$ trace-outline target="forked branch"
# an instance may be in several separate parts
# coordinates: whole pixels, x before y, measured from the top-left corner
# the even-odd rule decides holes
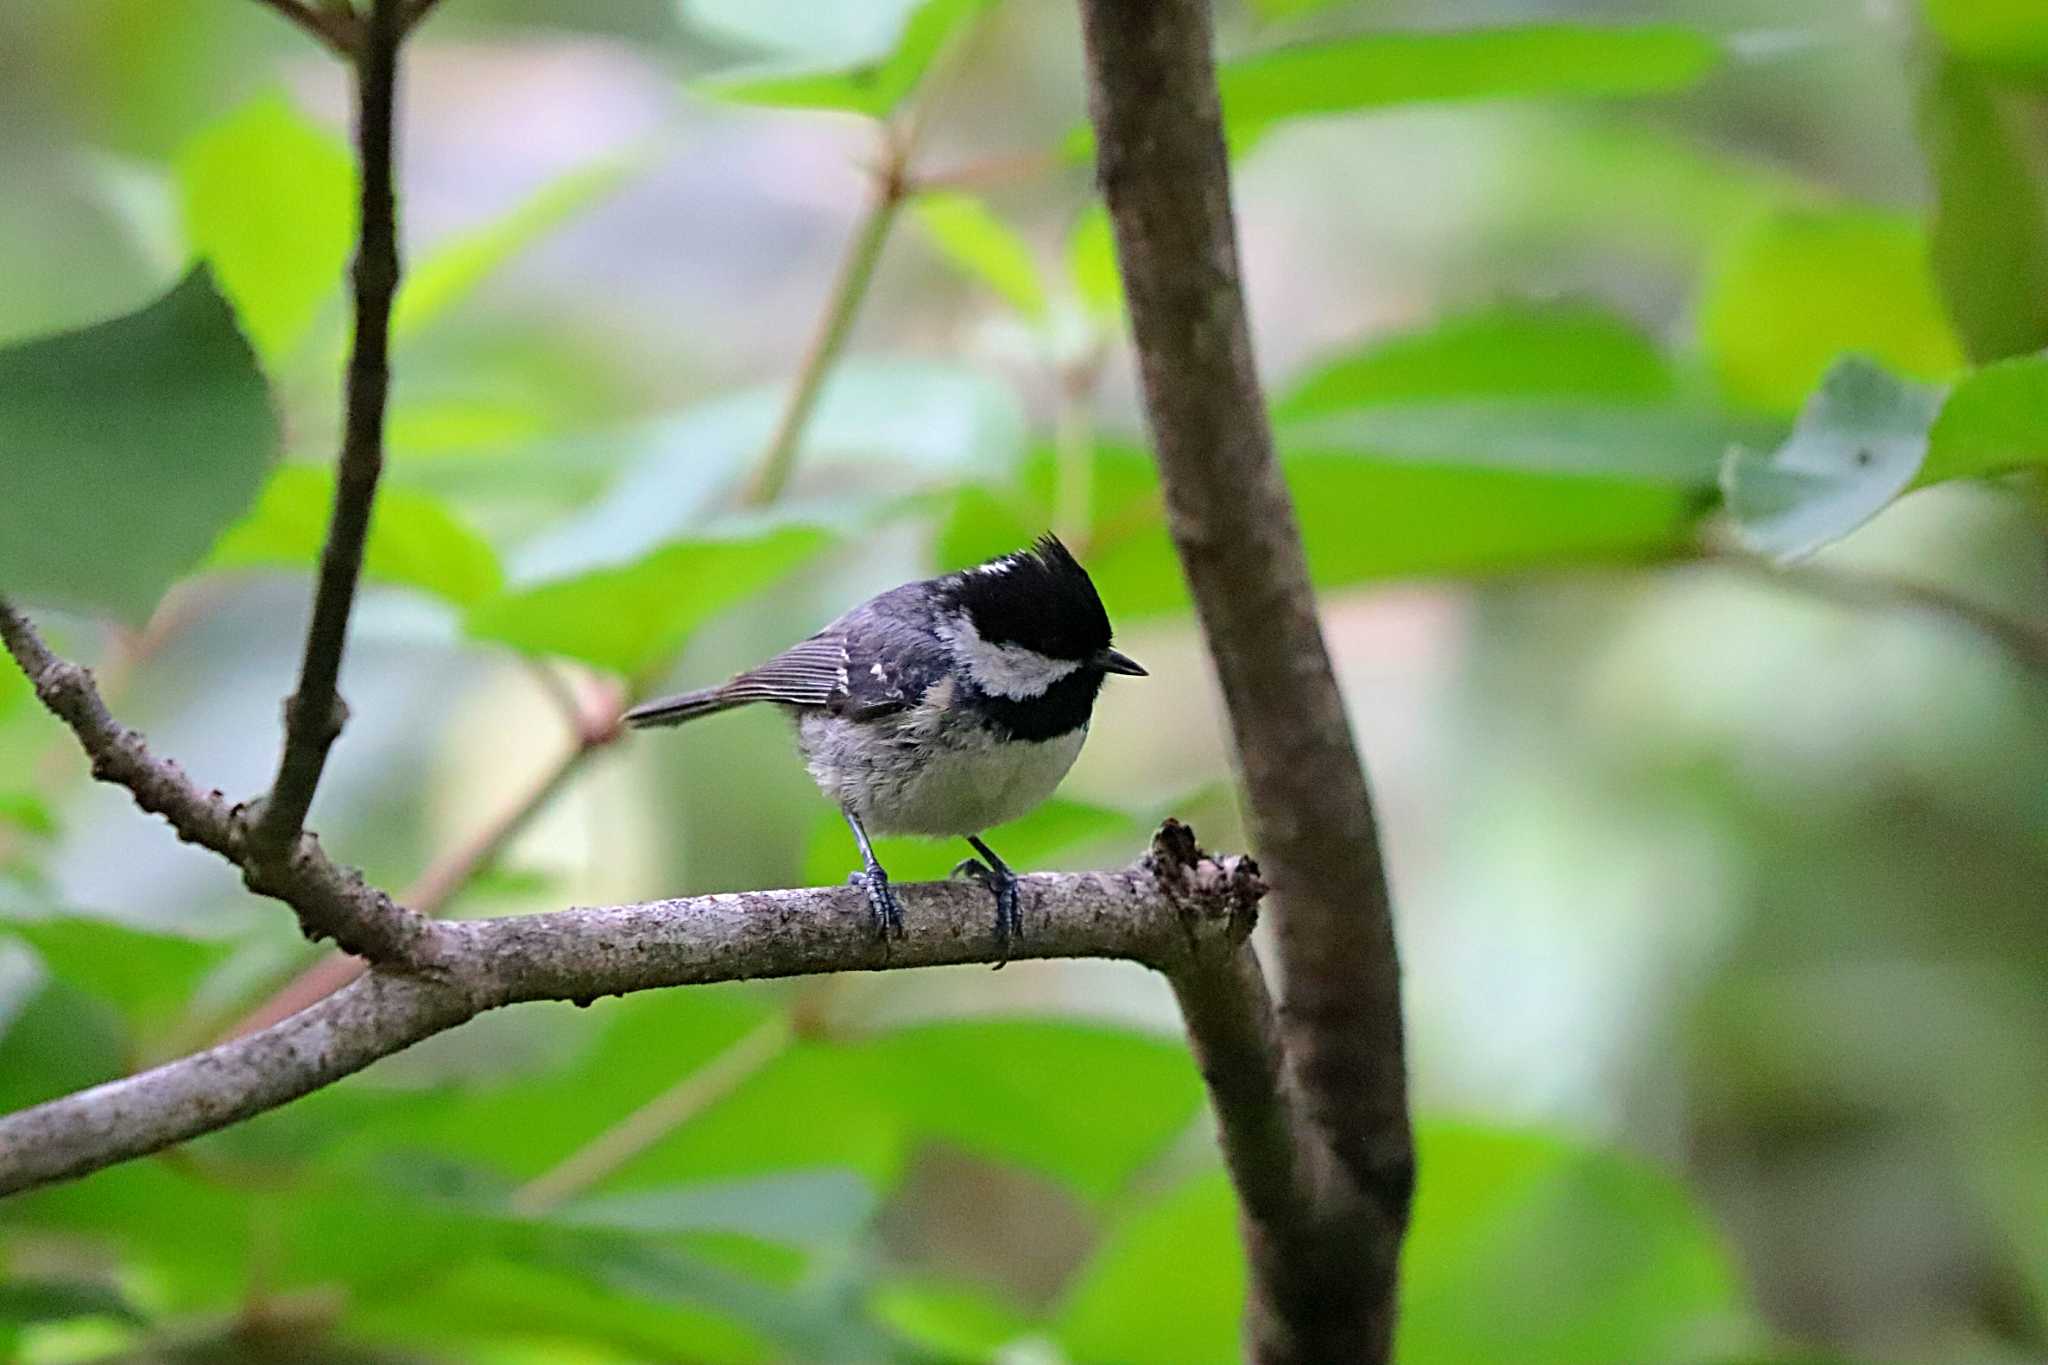
[[[285,740],[277,774],[251,828],[250,855],[258,864],[277,864],[292,857],[330,750],[346,716],[336,688],[383,459],[385,411],[389,386],[388,349],[390,315],[399,280],[393,152],[398,52],[405,28],[406,0],[374,0],[357,59],[360,234],[353,271],[354,339],[348,371],[342,448],[338,462],[335,494],[297,686],[285,707]]]

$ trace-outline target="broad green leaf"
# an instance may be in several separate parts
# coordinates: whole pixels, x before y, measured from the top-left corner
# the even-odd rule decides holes
[[[177,171],[187,236],[195,252],[209,262],[259,353],[274,363],[303,336],[323,303],[339,290],[356,231],[355,170],[346,144],[299,113],[282,93],[270,93],[250,102],[194,137],[179,153]]]
[[[1929,269],[1925,235],[1912,219],[1876,211],[1849,209],[1773,214],[1731,247],[1708,286],[1701,307],[1701,336],[1715,369],[1731,398],[1769,412],[1793,412],[1841,355],[1860,352],[1903,374],[1926,380],[1945,380],[1963,364],[1961,349],[1944,312]]]
[[[1240,1328],[1246,1284],[1243,1254],[1238,1240],[1236,1203],[1228,1180],[1218,1171],[1192,1181],[1115,1225],[1074,1281],[1056,1320],[1057,1338],[1072,1359],[1092,1365],[1228,1365],[1241,1359]]]
[[[1688,1346],[1742,1318],[1736,1275],[1724,1245],[1682,1190],[1666,1178],[1614,1156],[1531,1134],[1427,1122],[1418,1130],[1420,1181],[1411,1236],[1405,1249],[1397,1358],[1405,1365],[1444,1365],[1513,1360],[1519,1365],[1620,1365],[1679,1358]],[[1058,1319],[1059,1340],[1077,1361],[1115,1361],[1122,1365],[1186,1365],[1237,1360],[1245,1278],[1231,1186],[1218,1172],[1197,1179],[1114,1226],[1091,1262],[1077,1275]]]
[[[0,824],[8,825],[23,833],[43,838],[53,837],[58,829],[58,823],[54,812],[45,800],[30,792],[0,790]]]
[[[987,376],[957,365],[856,358],[839,364],[826,382],[803,435],[789,501],[820,491],[839,524],[862,522],[878,503],[897,495],[970,482],[987,482],[1007,474],[1024,445],[1024,415],[1015,393]],[[553,579],[598,568],[630,564],[671,542],[700,534],[708,519],[731,502],[758,465],[788,402],[788,385],[781,384],[744,391],[560,452],[564,461],[602,454],[625,460],[625,472],[600,499],[522,548],[512,568],[521,579]]]
[[[917,86],[948,40],[987,5],[989,0],[925,0],[908,12],[893,47],[883,55],[847,64],[785,72],[737,73],[700,83],[699,88],[717,97],[739,103],[784,107],[838,110],[879,118],[890,114]]]
[[[1577,397],[1642,402],[1671,397],[1675,385],[1669,366],[1651,342],[1629,322],[1591,305],[1567,303],[1552,305],[1514,305],[1453,318],[1421,330],[1375,340],[1315,367],[1274,404],[1274,419],[1284,421],[1360,405],[1421,398]]]
[[[1295,500],[1315,580],[1330,585],[1422,576],[1482,576],[1552,564],[1629,561],[1673,551],[1688,542],[1702,500],[1697,492],[1674,484],[1611,476],[1540,473],[1525,470],[1408,463],[1318,452],[1290,454],[1283,463]]]
[[[1988,66],[2031,75],[2048,68],[2048,13],[2037,0],[1923,0],[1928,18],[1950,53]]]
[[[951,264],[986,285],[1027,318],[1041,319],[1046,311],[1046,297],[1040,274],[1029,247],[1010,227],[999,219],[982,199],[965,193],[936,191],[918,195],[912,210],[921,227]]]
[[[1141,822],[1125,812],[1054,797],[1021,819],[983,834],[984,840],[1018,872],[1050,869],[1062,854],[1116,841],[1128,842],[1134,858],[1147,832]],[[884,836],[872,840],[878,857],[894,881],[943,880],[971,851],[963,842]],[[812,830],[804,865],[804,878],[811,886],[840,884],[858,864],[849,830],[838,812],[823,813]]]
[[[1380,435],[1402,434],[1410,452],[1347,444],[1368,432],[1332,427],[1321,444],[1284,442],[1281,456],[1317,586],[1328,588],[1414,577],[1485,576],[1552,564],[1625,561],[1666,553],[1687,544],[1706,505],[1720,439],[1715,421],[1667,416],[1632,423],[1605,414],[1538,412],[1523,406],[1455,408],[1461,429],[1428,422],[1407,433],[1394,433],[1393,423],[1418,419],[1423,410],[1390,406]],[[1150,462],[1136,450],[1101,447],[1095,468],[1116,478],[1119,491],[1097,498],[1098,519],[1083,558],[1115,620],[1187,610],[1186,586],[1167,534]],[[940,556],[948,565],[975,562],[1041,530],[1050,514],[1049,497],[1030,486],[1011,497],[970,489],[957,498],[939,535]],[[1575,445],[1572,430],[1620,442],[1603,448]],[[1567,421],[1548,431],[1518,426],[1538,415]],[[1654,442],[1675,434],[1685,443],[1669,450]],[[1026,476],[1050,464],[1044,455],[1026,465]]]
[[[125,1295],[110,1284],[89,1280],[12,1276],[0,1282],[0,1322],[16,1324],[84,1317],[102,1317],[137,1322],[143,1317]]]
[[[43,919],[0,921],[0,940],[12,939],[33,949],[52,978],[118,1010],[135,1028],[153,1027],[179,1013],[188,1003],[204,978],[228,958],[233,946],[224,941],[200,940],[124,926],[107,920],[66,916]]]
[[[127,1071],[127,1041],[122,1024],[113,1007],[92,997],[78,987],[45,973],[40,988],[24,992],[0,1038],[0,1113],[11,1112],[114,1079]]]
[[[378,494],[365,551],[364,574],[374,581],[419,588],[459,605],[471,605],[499,590],[501,574],[493,549],[446,505],[430,495],[399,487],[383,487]],[[214,570],[277,566],[307,569],[317,563],[325,540],[334,494],[334,475],[328,466],[289,464],[275,470],[249,514],[221,537],[205,567]]]
[[[555,1268],[641,1299],[705,1307],[782,1347],[779,1359],[874,1362],[878,1365],[914,1358],[882,1329],[855,1315],[856,1306],[819,1294],[805,1294],[740,1275],[683,1250],[628,1239],[591,1237],[536,1247],[527,1258],[533,1264]]]
[[[1972,358],[1984,364],[2048,347],[2048,208],[2006,110],[1978,72],[1952,60],[1941,62],[1920,91],[1920,134],[1935,182],[1936,202],[1930,244],[1933,266],[1951,317]]]
[[[2048,464],[2048,353],[2000,362],[1970,374],[1952,389],[1931,429],[1928,453],[1917,482],[1925,484],[1956,478],[1996,474],[2031,465]]]
[[[870,1306],[877,1319],[907,1339],[935,1351],[946,1360],[994,1360],[1004,1345],[1036,1334],[1035,1322],[1019,1308],[1001,1301],[988,1291],[969,1286],[922,1281],[887,1285],[877,1291]]]
[[[529,652],[574,658],[634,678],[671,657],[700,624],[782,578],[829,543],[828,533],[808,526],[786,526],[722,539],[689,539],[669,543],[635,562],[517,586],[475,604],[467,619],[471,634]]]
[[[1219,76],[1228,135],[1236,146],[1247,145],[1273,125],[1289,118],[1343,113],[1406,103],[1505,97],[1616,96],[1664,93],[1689,88],[1709,74],[1720,61],[1717,45],[1695,30],[1677,26],[1602,27],[1560,24],[1423,32],[1384,32],[1272,50],[1225,62]]]
[[[1737,1275],[1726,1245],[1684,1190],[1668,1177],[1613,1154],[1576,1147],[1546,1136],[1466,1125],[1425,1123],[1418,1133],[1420,1178],[1410,1238],[1404,1251],[1397,1356],[1406,1365],[1513,1359],[1520,1365],[1625,1365],[1676,1358],[1744,1319]]]
[[[405,1284],[354,1299],[349,1323],[352,1334],[387,1341],[406,1355],[416,1355],[422,1346],[439,1345],[448,1359],[492,1358],[478,1346],[502,1343],[510,1360],[562,1360],[563,1342],[618,1353],[617,1359],[650,1361],[674,1359],[679,1342],[688,1342],[690,1359],[710,1365],[758,1365],[780,1358],[759,1335],[713,1312],[617,1288],[560,1267],[460,1255]]]
[[[1740,447],[1732,448],[1721,472],[1725,502],[1738,539],[1747,549],[1787,560],[1805,555],[1861,526],[1912,485],[1928,452],[1928,432],[1939,406],[1938,394],[1900,380],[1867,359],[1852,356],[1835,366],[1804,409],[1789,440],[1767,456]]]
[[[1113,231],[1106,207],[1101,200],[1093,200],[1076,221],[1067,243],[1067,269],[1076,292],[1091,315],[1103,320],[1115,319],[1121,315],[1124,305],[1123,285],[1117,261]]]
[[[278,448],[279,428],[257,361],[203,267],[140,312],[85,328],[0,349],[0,591],[21,599],[138,622],[146,617],[165,587],[200,561],[220,531],[248,508]]]
[[[563,1226],[618,1232],[667,1233],[730,1233],[763,1240],[802,1244],[846,1240],[861,1230],[875,1214],[876,1197],[868,1183],[852,1172],[824,1169],[786,1171],[751,1179],[646,1187],[583,1198],[548,1212],[546,1221]]]
[[[1712,410],[1673,404],[1618,403],[1545,397],[1526,399],[1477,399],[1443,402],[1391,402],[1360,407],[1281,426],[1278,434],[1284,450],[1350,452],[1375,461],[1438,464],[1547,473],[1598,474],[1678,486],[1711,488],[1721,457],[1731,440],[1769,438],[1781,430],[1776,422],[1742,421]]]
[[[501,219],[440,246],[408,269],[394,304],[391,324],[394,342],[403,342],[466,298],[481,282],[504,263],[581,210],[604,198],[619,186],[636,165],[631,159],[621,159],[578,170],[549,184]]]

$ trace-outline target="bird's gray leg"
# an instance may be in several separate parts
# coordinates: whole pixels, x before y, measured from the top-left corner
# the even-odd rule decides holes
[[[1023,937],[1023,929],[1018,876],[978,836],[968,835],[966,840],[981,856],[981,860],[967,859],[955,868],[956,875],[967,875],[982,883],[994,896],[996,901],[996,936],[999,954],[1006,961],[1011,940]]]
[[[860,821],[850,808],[843,808],[843,814],[856,840],[864,865],[864,870],[850,875],[849,880],[865,887],[878,938],[903,937],[904,929],[901,907],[873,850],[869,838]]]

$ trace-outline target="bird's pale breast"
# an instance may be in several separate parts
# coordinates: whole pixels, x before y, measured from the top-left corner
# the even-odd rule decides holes
[[[919,706],[879,722],[861,722],[817,710],[798,715],[798,738],[815,781],[830,799],[852,809],[872,832],[959,835],[978,832],[1020,817],[1049,797],[1075,761],[1085,738],[1085,725],[1042,741],[1003,740],[981,725],[939,724],[950,704],[950,680],[935,686]]]

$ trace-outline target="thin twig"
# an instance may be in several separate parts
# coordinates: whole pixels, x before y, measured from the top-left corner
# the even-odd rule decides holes
[[[782,495],[793,473],[803,433],[830,371],[844,345],[871,284],[887,238],[907,194],[904,143],[889,136],[884,164],[877,168],[869,201],[856,228],[777,424],[745,500],[752,505],[770,505]]]
[[[864,893],[852,886],[734,893],[625,906],[433,925],[454,946],[439,970],[427,974],[378,965],[343,990],[269,1028],[147,1071],[0,1118],[0,1196],[77,1176],[164,1148],[272,1109],[494,1007],[535,1000],[591,1001],[601,996],[680,985],[846,971],[995,962],[1002,956],[1042,958],[1107,957],[1138,961],[1171,974],[1236,950],[1250,930],[1264,886],[1244,859],[1202,859],[1162,880],[1149,862],[1120,872],[1027,876],[1022,885],[1031,934],[1010,946],[998,945],[983,889],[959,880],[902,887],[907,931],[903,938],[878,938]]]
[[[362,40],[362,26],[352,13],[346,13],[325,5],[316,8],[294,0],[259,0],[265,5],[319,40],[338,56],[351,61],[355,59]]]
[[[439,0],[408,0],[404,22],[405,28],[409,31],[423,21],[436,6]]]
[[[548,1212],[596,1185],[698,1115],[724,1099],[786,1052],[797,1036],[791,1015],[779,1011],[701,1066],[684,1074],[678,1081],[540,1176],[519,1188],[512,1197],[513,1210],[531,1216]]]
[[[260,861],[277,861],[289,855],[300,834],[332,744],[345,718],[336,687],[383,458],[385,414],[389,385],[388,351],[390,314],[399,279],[394,164],[395,88],[405,0],[374,0],[358,63],[358,137],[360,168],[360,235],[354,266],[354,343],[348,370],[343,444],[338,463],[335,495],[297,687],[285,707],[285,739],[278,771],[252,830],[252,854]]]

